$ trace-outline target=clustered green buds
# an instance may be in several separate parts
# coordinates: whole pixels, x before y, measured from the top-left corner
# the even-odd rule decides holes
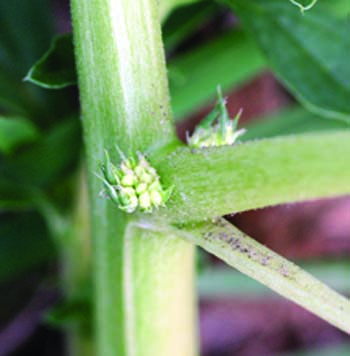
[[[238,137],[242,135],[245,131],[245,129],[237,130],[238,122],[242,112],[242,110],[240,110],[234,119],[230,119],[226,106],[225,100],[223,99],[220,88],[218,88],[218,101],[213,110],[196,128],[192,136],[187,135],[187,141],[190,146],[195,148],[214,147],[226,145],[232,145],[236,142]]]
[[[122,210],[128,213],[132,213],[138,210],[149,213],[158,208],[165,205],[171,194],[173,187],[165,190],[161,185],[159,177],[155,169],[150,165],[142,154],[138,153],[137,159],[131,158],[127,159],[123,157],[121,164],[117,167],[111,163],[108,153],[105,151],[105,159],[102,166],[103,178],[102,178],[107,196],[113,200],[118,206]]]

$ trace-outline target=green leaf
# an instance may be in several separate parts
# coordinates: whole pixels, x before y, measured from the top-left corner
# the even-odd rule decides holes
[[[65,174],[70,173],[76,166],[81,149],[80,145],[81,141],[78,121],[74,116],[56,125],[29,148],[13,157],[9,157],[0,161],[0,170],[3,178],[18,184],[26,186],[41,186],[46,185],[63,178]]]
[[[172,103],[175,119],[179,120],[192,113],[202,106],[210,104],[216,95],[215,88],[220,84],[224,91],[232,88],[251,78],[264,68],[265,63],[255,45],[242,31],[232,31],[217,39],[189,53],[177,58],[170,62],[168,67],[169,71],[170,89]]]
[[[0,215],[0,282],[2,283],[24,272],[29,269],[39,265],[55,257],[55,249],[47,230],[44,221],[39,214],[31,212],[25,212],[21,213],[4,213]]]
[[[327,6],[328,9],[339,17],[341,18],[345,18],[349,16],[350,10],[350,2],[347,0],[334,0],[331,2],[323,2],[322,5]]]
[[[28,68],[47,47],[53,32],[52,19],[50,15],[49,6],[46,0],[17,0],[15,5],[12,1],[0,1],[0,21],[1,25],[0,38],[0,67],[3,72],[20,81],[24,73],[21,74],[21,70],[26,70],[23,68]]]
[[[41,135],[40,139],[31,144],[24,150],[20,150],[13,155],[5,156],[0,156],[0,208],[7,210],[20,210],[32,208],[37,204],[36,200],[41,194],[39,189],[46,188],[56,189],[50,192],[58,194],[57,199],[61,201],[67,201],[66,193],[67,195],[67,177],[71,177],[76,170],[81,149],[80,145],[81,141],[78,121],[74,116],[56,125],[49,131]]]
[[[293,11],[293,5],[285,0],[271,0],[267,2],[262,0],[254,0],[248,1],[242,0],[228,1],[236,11],[260,46],[277,75],[298,99],[311,110],[326,117],[350,121],[350,71],[348,63],[348,56],[350,48],[350,41],[348,21],[341,20],[327,11],[323,11],[323,7],[318,5],[313,9],[302,15],[297,11]]]
[[[74,53],[73,43],[71,34],[66,34],[55,37],[49,49],[36,63],[30,70],[25,79],[44,88],[53,89],[60,89],[71,85],[76,84],[77,80]]]
[[[10,1],[0,1],[0,21],[1,25],[0,38],[0,108],[6,112],[18,115],[24,115],[36,105],[40,100],[41,96],[35,88],[30,88],[22,83],[22,79],[31,65],[47,48],[53,34],[52,19],[50,9],[47,0],[16,0],[16,2]]]
[[[171,54],[171,51],[178,45],[192,34],[203,26],[203,24],[209,21],[213,16],[217,15],[222,8],[213,2],[203,1],[191,5],[178,8],[168,17],[162,28],[162,33],[165,50]]]
[[[214,98],[215,94],[213,90],[220,82],[224,89],[228,89],[252,77],[263,68],[264,62],[251,41],[243,32],[233,31],[190,53],[174,59],[169,65],[170,79],[170,86],[174,111],[177,119],[182,118],[197,109],[202,105]],[[56,37],[51,47],[45,54],[32,68],[25,79],[46,88],[62,88],[76,83],[76,74],[72,38],[70,33],[62,36]],[[182,35],[177,32],[175,34],[166,26],[166,40],[174,45]],[[205,10],[199,18],[209,13]]]
[[[150,162],[157,170],[165,186],[174,185],[174,191],[163,212],[174,221],[198,221],[216,216],[273,205],[311,199],[341,195],[350,193],[350,131],[337,131],[332,133],[315,133],[252,141],[232,146],[226,146],[194,150],[186,147],[178,149],[170,153],[154,155],[149,157]]]
[[[265,63],[254,44],[244,32],[234,30],[211,42],[189,53],[177,58],[170,62],[168,67],[169,73],[171,100],[174,113],[175,119],[179,120],[192,113],[202,106],[210,104],[216,95],[215,88],[220,84],[224,91],[238,85],[254,76],[265,67]]]
[[[13,181],[9,179],[5,179],[1,178],[0,181],[0,209],[6,211],[21,210],[31,208],[35,205],[32,199],[32,195],[26,186],[17,184],[13,182]]]
[[[164,19],[168,16],[171,11],[177,7],[200,1],[201,0],[162,0],[160,1],[159,2],[159,10],[160,16],[163,20]]]
[[[20,145],[34,140],[38,137],[38,132],[35,126],[31,122],[26,119],[20,118],[6,118],[0,116],[0,152],[7,154],[12,152],[16,148]]]

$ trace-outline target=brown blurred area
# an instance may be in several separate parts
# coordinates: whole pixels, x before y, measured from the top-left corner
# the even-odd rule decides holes
[[[277,252],[289,258],[294,259],[329,258],[348,258],[350,254],[350,197],[340,197],[331,199],[319,200],[310,202],[298,203],[263,209],[259,211],[251,211],[233,216],[230,221],[242,230],[257,240],[270,247]]]
[[[277,297],[256,300],[226,299],[211,301],[202,301],[200,307],[200,327],[202,356],[265,356],[280,355],[285,352],[290,352],[308,349],[321,349],[325,347],[347,342],[350,339],[346,335],[294,304]]]

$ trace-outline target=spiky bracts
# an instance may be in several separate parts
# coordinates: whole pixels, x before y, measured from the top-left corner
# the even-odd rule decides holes
[[[221,89],[218,87],[218,100],[213,110],[196,128],[192,136],[187,135],[187,139],[188,145],[195,148],[214,147],[226,145],[233,145],[236,141],[238,137],[242,135],[245,131],[244,129],[236,130],[239,119],[241,115],[242,111],[239,111],[235,118],[231,120],[228,114],[225,101],[221,93]]]

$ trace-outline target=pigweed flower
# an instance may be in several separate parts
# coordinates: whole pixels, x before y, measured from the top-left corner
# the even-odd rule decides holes
[[[104,191],[109,198],[118,205],[120,209],[128,213],[133,213],[138,209],[143,212],[150,213],[155,209],[165,205],[171,194],[173,187],[164,190],[162,186],[158,175],[155,169],[151,166],[143,155],[138,153],[137,158],[125,158],[122,154],[122,161],[118,167],[112,164],[106,150],[104,161],[102,167]]]
[[[238,137],[245,133],[245,129],[236,130],[238,122],[242,112],[242,110],[240,110],[234,119],[230,119],[228,113],[226,106],[226,103],[222,96],[221,89],[218,87],[218,101],[213,110],[196,128],[192,136],[187,135],[187,139],[188,145],[195,148],[214,147],[226,145],[233,145],[236,141]]]

